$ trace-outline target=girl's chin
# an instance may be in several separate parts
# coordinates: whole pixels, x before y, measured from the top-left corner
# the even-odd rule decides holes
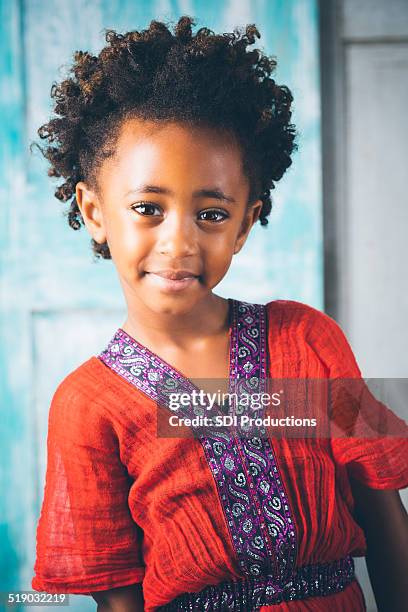
[[[149,300],[148,303],[149,307],[152,311],[158,315],[163,315],[179,317],[183,316],[189,313],[194,308],[195,302],[192,300],[177,300],[174,298],[166,298],[166,296],[158,296],[156,300]]]

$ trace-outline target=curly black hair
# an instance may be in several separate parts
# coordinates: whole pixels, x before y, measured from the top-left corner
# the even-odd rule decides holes
[[[182,16],[171,32],[164,22],[152,20],[148,29],[119,34],[113,30],[105,30],[107,44],[97,56],[81,51],[74,52],[74,62],[70,69],[71,77],[52,85],[51,96],[55,101],[53,118],[38,129],[39,137],[48,141],[48,146],[38,148],[51,164],[47,175],[66,179],[55,191],[55,197],[64,202],[71,200],[69,210],[65,212],[70,226],[77,231],[84,223],[75,196],[76,183],[82,180],[96,186],[97,170],[104,159],[113,155],[115,142],[124,119],[132,116],[156,121],[170,120],[225,130],[236,139],[242,150],[244,171],[249,180],[250,189],[248,205],[260,198],[263,204],[259,218],[261,225],[266,225],[272,208],[271,191],[291,164],[291,154],[297,147],[295,126],[290,122],[293,97],[287,86],[277,85],[271,75],[276,66],[276,58],[267,56],[258,49],[247,49],[260,35],[255,25],[247,25],[244,32],[236,27],[232,33],[216,34],[205,26],[192,34],[193,17]],[[108,243],[99,244],[92,239],[94,256],[111,259]]]

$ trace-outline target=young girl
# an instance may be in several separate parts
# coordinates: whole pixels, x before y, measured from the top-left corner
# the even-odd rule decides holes
[[[262,383],[267,379],[362,378],[353,353],[339,325],[327,315],[298,301],[275,300],[263,305],[222,298],[213,292],[244,244],[255,221],[265,225],[271,209],[270,191],[291,163],[295,134],[291,118],[291,92],[271,79],[275,61],[250,47],[260,35],[254,25],[244,32],[216,35],[205,27],[192,34],[193,20],[182,16],[172,33],[164,24],[153,20],[148,29],[123,35],[107,32],[107,45],[98,56],[77,52],[71,77],[53,88],[56,116],[38,131],[50,144],[43,150],[51,165],[50,176],[65,177],[55,196],[70,203],[69,225],[76,230],[84,223],[92,238],[94,254],[114,262],[127,304],[127,318],[103,351],[80,365],[61,382],[53,397],[49,418],[46,485],[37,534],[37,557],[32,585],[35,590],[93,595],[100,611],[213,610],[303,610],[364,611],[364,596],[354,573],[353,556],[366,556],[380,610],[404,610],[408,523],[397,490],[408,485],[407,427],[401,420],[401,438],[358,440],[349,437],[283,438],[267,435],[240,436],[212,430],[201,436],[158,436],[158,413],[169,406],[166,391],[195,390],[192,380]]]

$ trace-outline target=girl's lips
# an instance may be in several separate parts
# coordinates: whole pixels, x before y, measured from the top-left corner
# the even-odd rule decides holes
[[[198,277],[194,276],[188,276],[181,279],[170,279],[160,275],[153,272],[148,272],[146,274],[154,284],[156,286],[160,289],[164,291],[171,292],[176,292],[181,291],[189,287],[198,281]]]

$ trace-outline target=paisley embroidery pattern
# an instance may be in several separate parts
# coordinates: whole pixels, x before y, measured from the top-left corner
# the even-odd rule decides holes
[[[265,430],[262,426],[259,430],[261,436],[245,436],[245,431],[236,441],[237,450],[244,456],[243,464],[248,470],[249,489],[253,498],[253,504],[257,509],[257,531],[256,540],[263,543],[263,548],[274,561],[275,576],[283,585],[289,580],[295,567],[297,548],[295,526],[275,456]],[[240,302],[235,302],[234,307],[238,312],[234,318],[238,322],[233,327],[233,340],[235,349],[232,353],[230,372],[231,387],[238,393],[238,397],[246,392],[265,392],[267,372],[266,327],[265,306]],[[265,559],[259,573],[255,567],[248,573],[255,575],[274,572]],[[256,416],[263,416],[264,410],[259,410]]]
[[[244,575],[255,577],[267,574],[278,584],[287,584],[294,571],[297,550],[295,526],[272,447],[266,436],[246,435],[240,428],[236,435],[222,431],[215,431],[199,436],[217,487],[228,527],[241,569]],[[156,402],[168,407],[169,393],[199,390],[180,373],[130,336],[120,328],[106,347],[98,356],[105,364]],[[230,393],[241,394],[264,391],[267,373],[266,352],[266,315],[264,306],[229,299],[232,312],[230,357]],[[203,407],[189,406],[180,409],[181,415],[191,417],[204,411]],[[212,414],[223,414],[219,407]],[[265,430],[261,428],[260,433],[265,435]],[[239,413],[240,405],[234,408]]]

